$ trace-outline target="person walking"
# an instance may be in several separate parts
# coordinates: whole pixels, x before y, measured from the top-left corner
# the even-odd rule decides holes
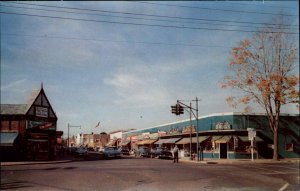
[[[179,150],[176,144],[175,147],[173,149],[174,160],[173,163],[177,162],[178,164],[178,154]]]

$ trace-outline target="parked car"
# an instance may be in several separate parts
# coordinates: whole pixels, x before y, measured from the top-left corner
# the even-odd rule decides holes
[[[161,153],[163,149],[164,148],[158,147],[156,148],[151,149],[150,154],[151,158],[153,158],[158,157]]]
[[[173,155],[171,151],[167,149],[162,149],[160,154],[158,156],[159,159],[173,159]]]
[[[120,151],[122,155],[130,155],[129,152],[129,150],[128,149],[120,148],[119,151]]]
[[[101,149],[100,152],[102,155],[103,153],[104,158],[121,158],[121,154],[120,150],[117,149],[117,147],[105,147]]]
[[[150,149],[147,147],[143,146],[143,147],[138,148],[137,152],[137,156],[148,157],[150,157]]]
[[[88,150],[87,149],[83,147],[78,147],[80,148],[76,149],[75,154],[75,156],[79,156],[77,157],[81,156],[86,157],[88,154]]]

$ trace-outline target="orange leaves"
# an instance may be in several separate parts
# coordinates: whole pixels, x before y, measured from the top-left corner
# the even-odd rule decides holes
[[[250,101],[251,100],[249,96],[245,96],[241,98],[240,101],[240,102],[244,104],[248,104]]]
[[[239,65],[246,63],[247,59],[252,58],[253,58],[253,55],[250,50],[249,52],[249,48],[251,45],[251,41],[247,39],[245,40],[240,42],[240,46],[238,47],[234,47],[232,50],[232,60],[230,61],[230,65],[238,64]]]
[[[288,87],[289,86],[295,86],[299,84],[299,76],[289,76],[291,77],[287,77],[286,81],[287,80]]]

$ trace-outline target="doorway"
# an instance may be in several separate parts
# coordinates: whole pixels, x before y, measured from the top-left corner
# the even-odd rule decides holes
[[[220,158],[223,159],[227,159],[227,143],[220,143]]]

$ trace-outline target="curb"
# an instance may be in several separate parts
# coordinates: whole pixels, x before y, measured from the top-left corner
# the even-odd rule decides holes
[[[49,161],[33,162],[1,162],[1,166],[12,166],[25,165],[29,165],[44,164],[49,164],[62,163],[66,163],[74,161],[72,160],[65,160],[61,161]]]

